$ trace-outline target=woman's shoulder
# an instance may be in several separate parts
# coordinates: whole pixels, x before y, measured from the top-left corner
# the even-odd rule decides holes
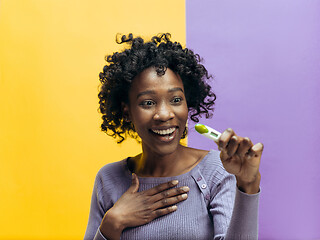
[[[204,167],[210,167],[212,168],[223,167],[220,157],[220,152],[216,150],[212,149],[209,152],[208,150],[206,154],[203,158],[199,165],[199,166],[203,168]]]
[[[131,178],[130,174],[126,171],[125,167],[125,163],[127,159],[122,160],[106,164],[102,167],[100,169],[97,173],[95,178],[94,187],[94,192],[103,203],[105,201],[106,206],[112,202],[116,201],[117,198],[121,196],[126,189],[130,186]]]
[[[191,150],[200,155],[202,157],[197,165],[197,167],[203,176],[208,179],[214,178],[218,180],[220,179],[221,180],[226,177],[230,175],[224,168],[220,158],[220,151],[219,151],[212,149],[209,151],[198,149]]]
[[[119,181],[121,179],[126,178],[126,175],[130,174],[126,172],[126,164],[127,158],[122,160],[110,163],[107,164],[100,168],[100,169],[97,174],[96,178],[101,180],[99,181],[103,182],[108,181],[112,181],[112,179]]]
[[[204,167],[208,167],[208,165],[213,167],[214,166],[222,166],[222,164],[220,158],[220,152],[216,150],[210,149],[212,150],[205,150],[193,148],[188,147],[187,150],[188,152],[186,153],[190,156],[192,156],[197,159],[197,165],[202,168]]]

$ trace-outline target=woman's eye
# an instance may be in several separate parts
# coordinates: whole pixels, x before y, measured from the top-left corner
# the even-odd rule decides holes
[[[182,100],[182,98],[180,97],[176,97],[171,101],[174,103],[180,103]]]
[[[154,102],[150,100],[146,100],[144,101],[140,104],[140,105],[148,107],[154,105]]]

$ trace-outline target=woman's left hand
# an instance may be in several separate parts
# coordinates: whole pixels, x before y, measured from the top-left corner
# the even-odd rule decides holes
[[[239,189],[247,193],[252,194],[259,192],[260,177],[261,178],[259,170],[260,161],[263,149],[263,144],[261,143],[253,144],[250,139],[246,137],[244,138],[237,135],[235,133],[230,127],[221,134],[218,142],[219,150],[221,151],[220,155],[224,168],[230,173],[235,175],[237,180],[237,185]]]

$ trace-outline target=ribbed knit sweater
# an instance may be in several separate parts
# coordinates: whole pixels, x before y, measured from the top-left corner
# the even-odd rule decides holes
[[[144,177],[139,177],[139,191],[143,191],[169,181],[175,180],[179,181],[178,187],[187,185],[190,189],[187,200],[177,204],[178,209],[174,212],[156,219],[145,225],[137,227],[125,229],[121,236],[121,240],[181,240],[236,239],[258,239],[258,210],[259,194],[247,195],[236,188],[236,181],[234,175],[229,174],[223,167],[219,155],[219,151],[211,150],[193,169],[186,173],[175,177],[160,177],[156,178]],[[105,240],[99,229],[103,216],[114,204],[131,185],[131,173],[127,166],[127,159],[106,165],[100,169],[96,177],[92,196],[90,214],[84,240]]]

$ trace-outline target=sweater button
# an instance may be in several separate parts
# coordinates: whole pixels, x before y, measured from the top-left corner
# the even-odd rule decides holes
[[[197,181],[201,181],[202,179],[201,175],[198,179],[197,177]]]
[[[208,186],[206,184],[202,184],[201,187],[203,189],[204,189]]]

